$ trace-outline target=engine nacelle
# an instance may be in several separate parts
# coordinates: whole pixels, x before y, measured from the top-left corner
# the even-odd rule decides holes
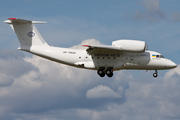
[[[116,40],[118,41],[113,41],[112,44],[112,46],[120,47],[121,50],[126,52],[141,53],[145,52],[145,51],[147,48],[146,43],[144,41],[130,40]]]

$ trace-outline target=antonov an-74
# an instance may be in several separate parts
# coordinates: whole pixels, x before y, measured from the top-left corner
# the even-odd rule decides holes
[[[163,57],[160,53],[152,51],[147,51],[147,47],[145,41],[129,40],[121,40],[113,41],[111,46],[109,45],[82,45],[88,49],[83,50],[66,48],[54,47],[49,46],[38,31],[34,24],[37,23],[45,23],[47,22],[36,21],[32,21],[14,18],[10,18],[4,22],[9,24],[15,32],[19,40],[21,47],[17,48],[19,49],[36,55],[56,62],[76,67],[94,70],[97,70],[97,74],[101,77],[104,77],[106,74],[109,78],[113,76],[113,71],[125,69],[148,70],[155,70],[154,77],[158,77],[157,70],[161,70],[170,69],[177,67],[175,63]]]

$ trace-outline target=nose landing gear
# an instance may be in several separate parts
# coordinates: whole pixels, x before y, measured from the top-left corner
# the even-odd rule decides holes
[[[158,73],[156,69],[155,72],[153,75],[154,78],[155,76],[155,79],[158,75]]]

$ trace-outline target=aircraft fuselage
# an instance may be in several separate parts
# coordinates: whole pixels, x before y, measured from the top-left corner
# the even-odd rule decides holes
[[[118,70],[127,69],[147,70],[158,70],[171,69],[176,67],[177,65],[173,62],[172,61],[165,58],[159,53],[152,51],[146,51],[143,53],[132,53],[116,51],[112,52],[104,51],[97,51],[93,53],[89,54],[86,50],[72,49],[68,48],[50,47],[38,46],[34,46],[29,49],[30,50],[20,49],[29,52],[53,61],[76,67],[88,69],[97,70],[101,67],[106,68],[113,68],[114,71]],[[152,55],[157,55],[155,56]]]

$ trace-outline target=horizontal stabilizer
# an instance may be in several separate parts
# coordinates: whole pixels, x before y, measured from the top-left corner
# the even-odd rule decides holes
[[[44,21],[33,21],[27,20],[16,18],[7,18],[9,19],[3,22],[10,24],[15,23],[19,24],[17,23],[21,24],[34,23],[34,24],[37,23],[48,23]]]

